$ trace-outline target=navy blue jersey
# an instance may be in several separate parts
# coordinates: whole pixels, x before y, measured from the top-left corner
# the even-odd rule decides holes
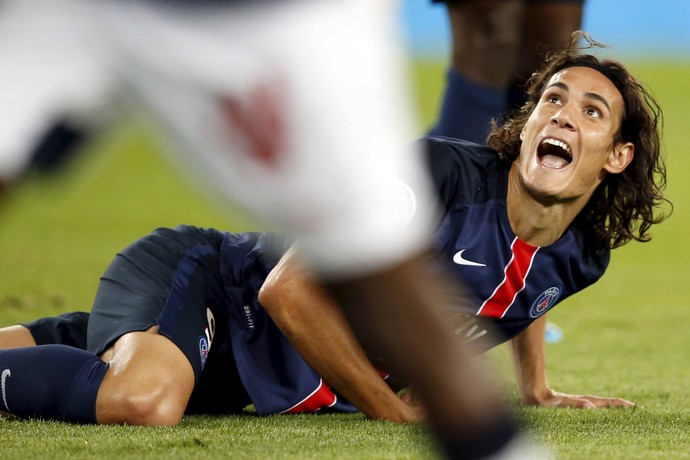
[[[259,414],[308,412],[330,410],[334,411],[355,412],[356,408],[328,388],[319,375],[308,365],[278,328],[258,301],[258,292],[270,270],[275,266],[279,256],[286,248],[280,238],[272,234],[247,233],[239,235],[228,234],[221,247],[220,271],[223,279],[229,312],[229,333],[237,369],[247,391]]]
[[[476,342],[478,349],[486,349],[513,337],[559,302],[597,281],[603,274],[609,262],[609,251],[594,253],[585,247],[582,233],[572,226],[556,243],[543,247],[531,246],[516,236],[509,224],[506,205],[509,165],[502,163],[496,152],[486,147],[461,141],[442,138],[428,138],[421,141],[428,153],[431,173],[438,190],[445,217],[436,232],[434,239],[439,260],[470,289],[475,297],[473,301],[456,307],[457,312],[466,318],[478,315],[489,320],[496,328],[494,336],[484,334],[481,328],[458,327],[459,334],[467,334],[466,340]]]

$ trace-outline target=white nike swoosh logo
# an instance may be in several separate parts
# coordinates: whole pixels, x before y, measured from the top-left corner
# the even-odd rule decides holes
[[[0,378],[1,378],[0,386],[4,405],[8,412],[10,412],[9,405],[8,407],[6,396],[6,379],[11,376],[11,372],[10,369],[4,369]]]
[[[462,254],[465,250],[466,249],[462,249],[455,254],[452,261],[459,265],[472,266],[481,267],[485,267],[486,265],[487,264],[480,263],[465,259]]]

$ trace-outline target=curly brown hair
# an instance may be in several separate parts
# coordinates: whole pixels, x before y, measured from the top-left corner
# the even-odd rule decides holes
[[[600,72],[612,82],[622,95],[625,107],[621,125],[613,141],[613,146],[630,141],[635,146],[634,157],[630,165],[620,174],[608,174],[596,190],[586,206],[578,215],[573,224],[582,230],[588,243],[597,251],[611,249],[621,246],[632,240],[643,242],[650,241],[649,228],[667,218],[666,214],[657,212],[663,204],[672,205],[663,195],[666,184],[666,168],[661,152],[662,111],[655,99],[642,84],[635,79],[621,63],[610,60],[601,60],[591,54],[582,54],[583,50],[605,46],[592,40],[588,34],[578,31],[573,34],[570,45],[563,51],[549,55],[543,68],[532,75],[525,86],[528,101],[510,116],[500,126],[494,121],[487,142],[490,147],[497,151],[504,161],[511,163],[518,157],[521,145],[520,134],[551,77],[558,72],[569,67],[588,67]],[[586,46],[578,46],[579,39],[584,39]]]

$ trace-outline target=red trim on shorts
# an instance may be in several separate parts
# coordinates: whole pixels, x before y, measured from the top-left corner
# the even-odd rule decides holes
[[[329,407],[334,405],[337,401],[337,397],[330,388],[326,385],[322,379],[320,379],[318,387],[308,396],[296,405],[282,412],[285,414],[293,414],[307,412],[315,412],[324,407]]]

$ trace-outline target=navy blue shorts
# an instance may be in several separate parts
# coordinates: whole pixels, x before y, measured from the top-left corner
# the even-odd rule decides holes
[[[89,314],[85,312],[70,312],[54,317],[43,318],[27,323],[22,323],[22,325],[28,328],[34,339],[37,345],[50,344],[59,344],[66,345],[81,349],[86,351],[87,323],[88,325]]]
[[[174,333],[194,336],[194,343],[207,327],[206,306],[223,300],[222,282],[219,275],[219,252],[223,237],[219,232],[188,227],[178,227],[174,229],[158,229],[136,241],[116,255],[101,278],[92,309],[88,328],[87,345],[88,351],[100,355],[125,333],[146,330],[158,324],[160,333],[172,339]],[[182,342],[180,347],[195,367],[198,344],[194,344],[194,352],[187,349],[191,346]]]
[[[224,304],[226,300],[220,270],[220,250],[225,234],[214,230],[182,226],[173,229],[161,228],[135,242],[116,255],[101,279],[88,323],[87,351],[100,355],[125,333],[136,331],[144,331],[157,324],[159,333],[170,339],[185,355],[194,369],[196,385],[187,413],[224,413],[241,411],[250,401],[238,375],[227,328],[227,314]]]

